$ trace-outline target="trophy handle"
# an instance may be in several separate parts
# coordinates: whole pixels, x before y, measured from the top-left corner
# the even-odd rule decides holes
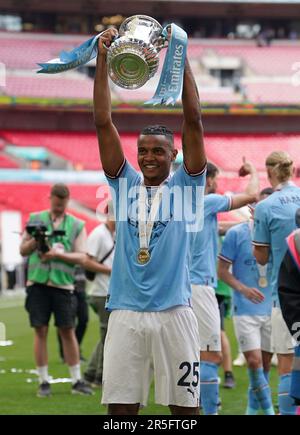
[[[114,42],[120,37],[119,34],[117,36],[116,34],[113,38],[111,42],[111,46],[113,42]],[[110,51],[111,47],[112,46],[108,47],[103,43],[103,47],[108,51]]]
[[[162,50],[163,49],[168,47],[169,42],[167,38],[163,36],[160,36],[157,40],[155,46],[158,51]]]

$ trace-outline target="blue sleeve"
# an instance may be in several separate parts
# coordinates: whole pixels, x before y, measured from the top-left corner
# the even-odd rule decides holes
[[[183,164],[175,171],[169,182],[169,187],[176,186],[190,186],[194,187],[199,186],[205,187],[206,177],[206,165],[204,168],[199,174],[194,174],[192,175],[188,173]]]
[[[125,212],[127,217],[128,207],[128,198],[136,196],[136,189],[140,184],[141,178],[138,172],[125,160],[121,167],[116,176],[112,177],[107,174],[105,174],[109,185],[116,219],[119,221],[120,213],[121,211],[123,216]],[[132,193],[129,191],[132,190]]]
[[[183,164],[181,165],[169,180],[168,185],[171,191],[174,190],[174,201],[180,201],[174,206],[174,210],[183,209],[183,218],[187,224],[187,231],[191,233],[196,233],[202,230],[204,219],[204,198],[206,178],[206,165],[204,168],[199,174],[189,174]]]
[[[228,262],[232,263],[235,261],[236,257],[236,250],[237,252],[236,245],[236,230],[235,232],[233,228],[227,232],[227,233],[223,241],[223,243],[219,257],[220,258]]]
[[[268,225],[268,216],[266,204],[264,200],[256,206],[254,216],[254,227],[253,240],[253,244],[257,246],[269,246],[271,241],[270,238],[270,233]]]
[[[225,212],[230,210],[231,206],[231,199],[229,196],[216,194],[209,194],[205,196],[205,209],[206,215],[212,214],[216,214],[220,212]]]

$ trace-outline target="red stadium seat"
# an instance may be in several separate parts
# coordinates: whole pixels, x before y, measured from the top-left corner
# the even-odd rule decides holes
[[[89,170],[98,170],[102,168],[99,156],[97,137],[95,133],[53,132],[9,131],[2,131],[0,135],[4,139],[9,143],[19,146],[42,146],[48,148],[48,150],[71,162],[74,166],[81,165],[82,169]],[[122,136],[122,142],[127,159],[136,168],[138,168],[136,156],[136,152],[137,134],[127,134]]]
[[[19,168],[19,165],[8,157],[8,156],[0,154],[0,167],[1,169],[8,168],[14,169]]]
[[[49,193],[52,185],[46,184],[24,183],[2,183],[0,186],[0,210],[13,210],[20,211],[22,215],[23,226],[28,220],[30,212],[33,212],[49,208]],[[71,199],[75,199],[83,205],[85,205],[85,201],[92,203],[94,201],[95,207],[90,207],[95,210],[97,205],[96,193],[99,186],[76,186],[70,185]],[[92,218],[82,212],[78,212],[74,207],[70,207],[68,211],[86,222],[88,233],[100,223],[96,216]]]

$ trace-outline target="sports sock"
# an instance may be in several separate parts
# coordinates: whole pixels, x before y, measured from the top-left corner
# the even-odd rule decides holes
[[[291,373],[280,376],[280,379],[278,389],[278,396],[279,410],[281,415],[295,415],[297,407],[294,405],[294,401],[292,397],[290,396],[291,374],[289,374]]]
[[[41,385],[44,382],[49,382],[48,367],[49,366],[39,366],[41,367],[37,367],[38,377],[39,375],[39,381]]]
[[[250,387],[256,399],[263,411],[267,415],[273,415],[275,414],[272,403],[270,387],[265,378],[264,373],[262,368],[254,369],[248,369],[248,373],[250,381]]]
[[[211,362],[201,361],[200,366],[200,383],[201,401],[203,409],[205,415],[216,415],[218,410],[219,387],[218,380],[218,365]]]
[[[295,353],[294,357],[292,373],[291,374],[290,395],[296,400],[298,405],[299,405],[300,401],[300,345],[299,345],[295,347]]]
[[[81,379],[81,373],[80,364],[77,364],[73,366],[69,366],[69,369],[72,381],[72,384],[74,384]]]
[[[248,393],[248,402],[246,411],[246,415],[256,415],[258,412],[260,406],[258,401],[252,389],[249,384]]]

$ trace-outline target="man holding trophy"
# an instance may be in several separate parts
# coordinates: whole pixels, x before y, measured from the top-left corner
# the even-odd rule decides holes
[[[153,371],[155,380],[155,402],[171,407],[172,414],[199,414],[199,360],[200,346],[197,321],[191,306],[191,289],[189,273],[189,249],[192,235],[202,229],[206,167],[199,97],[193,74],[186,56],[187,48],[187,34],[175,24],[168,25],[163,29],[155,19],[144,15],[136,15],[125,20],[118,31],[110,28],[69,52],[62,52],[59,58],[39,64],[42,68],[39,73],[58,73],[80,66],[97,56],[94,90],[94,117],[98,137],[101,162],[111,188],[116,218],[116,247],[106,307],[111,312],[104,350],[103,390],[102,403],[107,404],[109,414],[118,415],[137,414],[140,406],[146,404]],[[182,96],[183,116],[182,139],[184,162],[171,177],[170,168],[176,157],[173,134],[167,127],[159,125],[146,127],[138,138],[137,151],[138,161],[142,176],[125,160],[118,132],[112,121],[111,112],[111,99],[108,77],[120,87],[134,90],[144,85],[157,71],[159,62],[158,53],[164,46],[168,47],[156,92],[148,104],[173,104]]]
[[[189,242],[192,235],[188,228],[186,214],[180,219],[175,218],[175,203],[184,199],[176,197],[176,193],[188,190],[193,193],[189,205],[198,210],[197,223],[202,220],[206,165],[199,97],[192,72],[185,55],[186,47],[179,37],[174,45],[172,63],[167,72],[170,78],[160,88],[159,95],[165,103],[180,84],[176,74],[182,67],[183,143],[184,164],[170,177],[170,168],[178,153],[174,146],[173,133],[164,126],[149,126],[142,131],[138,139],[137,150],[138,161],[142,176],[125,160],[118,132],[112,121],[111,112],[111,99],[108,78],[111,74],[112,60],[108,61],[112,51],[112,46],[118,35],[117,30],[110,28],[98,37],[98,50],[94,88],[94,118],[98,136],[101,161],[112,192],[116,217],[116,249],[106,309],[111,311],[104,351],[104,362],[102,403],[108,405],[108,413],[114,415],[138,414],[140,405],[146,404],[153,371],[155,380],[155,401],[170,408],[172,414],[199,415],[199,357],[200,347],[197,322],[190,304],[191,292],[188,271]],[[117,70],[126,78],[133,76],[138,68],[138,60],[132,47],[122,51],[120,42],[121,59]],[[170,204],[169,215],[161,217],[165,193],[170,188],[175,192]],[[137,33],[146,30],[135,22],[133,32]],[[170,46],[171,33],[175,31],[172,25],[167,37]],[[134,84],[127,87],[134,90]],[[200,206],[195,203],[200,200]]]

